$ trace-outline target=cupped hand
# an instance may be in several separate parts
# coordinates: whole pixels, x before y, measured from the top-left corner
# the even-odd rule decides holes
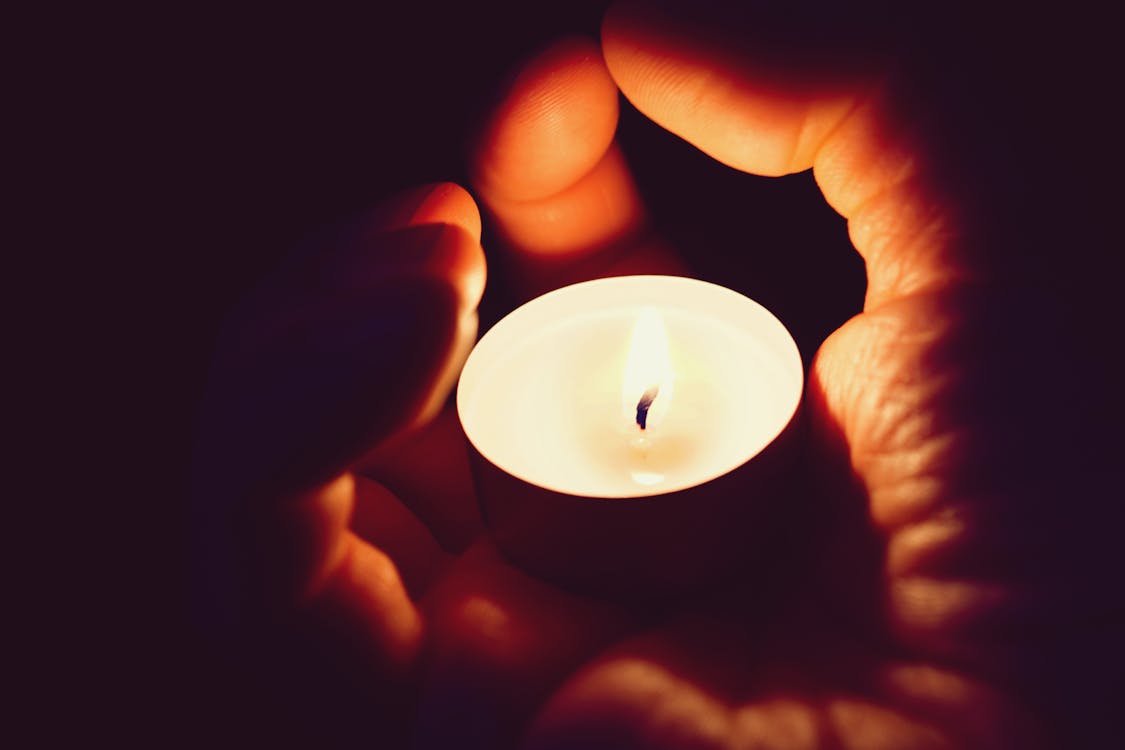
[[[828,203],[845,217],[869,278],[864,310],[825,341],[812,366],[807,393],[818,491],[809,501],[808,535],[823,543],[765,607],[749,589],[656,613],[558,590],[506,564],[482,532],[457,419],[443,404],[473,337],[484,274],[478,210],[464,189],[432,185],[401,196],[300,253],[252,298],[230,326],[217,362],[204,425],[198,485],[208,612],[235,614],[296,707],[329,737],[362,734],[377,742],[427,747],[800,748],[1028,747],[1094,740],[1107,726],[1100,702],[1121,663],[1103,488],[1110,457],[1096,442],[1097,376],[1066,328],[1068,307],[1038,261],[1058,237],[1029,231],[1017,211],[1041,204],[1068,211],[1064,199],[1025,203],[1020,158],[982,149],[992,134],[973,127],[1008,110],[923,69],[925,54],[898,43],[889,25],[855,24],[859,37],[794,16],[734,18],[623,4],[607,15],[601,44],[564,39],[524,66],[479,134],[471,157],[474,188],[497,227],[508,273],[524,298],[566,282],[619,272],[684,272],[685,263],[655,237],[615,136],[618,88],[642,113],[728,166],[753,174],[780,175],[811,169]]]

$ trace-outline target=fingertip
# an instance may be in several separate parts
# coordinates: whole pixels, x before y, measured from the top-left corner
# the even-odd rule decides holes
[[[484,193],[508,200],[525,201],[546,198],[570,186],[593,168],[605,153],[613,139],[618,117],[617,88],[606,67],[598,45],[586,37],[567,37],[554,43],[523,66],[505,92],[475,141],[470,158],[474,184]]]
[[[482,231],[481,215],[475,201],[466,189],[450,181],[423,185],[398,193],[372,210],[362,222],[360,232],[347,234],[345,244],[348,251],[321,261],[318,275],[335,287],[343,288],[366,284],[403,273],[431,278],[448,283],[458,298],[462,316],[475,310],[483,294],[487,276],[486,261],[480,243]]]
[[[479,243],[482,227],[480,212],[470,193],[458,184],[450,182],[440,182],[421,185],[396,194],[373,209],[366,223],[367,234],[392,232],[401,229],[429,224],[448,224],[460,227]]]
[[[422,615],[409,596],[395,562],[386,554],[351,532],[344,534],[345,553],[314,605],[319,616],[345,630],[345,636],[369,651],[368,655],[380,666],[401,674],[409,671],[420,653],[425,625]]]
[[[483,249],[480,243],[479,213],[477,217],[478,227],[476,236],[470,235],[462,238],[457,256],[458,262],[455,267],[457,284],[462,293],[463,302],[462,307],[463,314],[467,314],[475,311],[481,300],[487,281],[487,265]]]
[[[251,551],[251,589],[259,603],[268,610],[281,609],[308,604],[322,589],[343,558],[342,537],[352,512],[355,494],[354,479],[349,472],[311,488],[273,501],[256,508],[247,527],[247,546]]]
[[[566,262],[587,256],[635,234],[645,221],[646,212],[624,157],[618,148],[610,147],[599,161],[573,184],[544,200],[515,202],[494,198],[488,206],[499,223],[499,229],[508,244],[530,258]]]
[[[480,212],[475,202],[467,190],[456,183],[444,182],[432,185],[410,219],[410,225],[441,223],[455,225],[465,230],[478,244],[481,238],[482,224]]]
[[[722,13],[637,2],[617,2],[607,11],[602,24],[602,46],[608,70],[624,95],[646,116],[718,161],[739,170],[765,176],[779,176],[809,169],[823,140],[853,106],[862,85],[861,65],[840,51],[819,49],[815,24],[787,19],[783,24],[760,8],[722,7]]]

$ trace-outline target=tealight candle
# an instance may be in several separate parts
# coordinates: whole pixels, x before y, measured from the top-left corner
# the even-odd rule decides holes
[[[457,391],[457,410],[473,452],[474,473],[483,513],[499,547],[520,566],[554,581],[585,590],[655,592],[688,589],[722,578],[745,556],[754,524],[765,520],[773,485],[785,461],[784,436],[791,432],[803,389],[803,366],[794,340],[777,318],[755,301],[724,287],[690,278],[663,276],[631,276],[594,280],[554,290],[516,309],[483,336],[464,365]]]

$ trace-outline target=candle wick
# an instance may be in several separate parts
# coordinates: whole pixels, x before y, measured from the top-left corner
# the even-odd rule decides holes
[[[641,430],[645,430],[647,426],[648,411],[659,392],[659,386],[657,385],[649,388],[645,391],[638,402],[636,409],[636,422]]]

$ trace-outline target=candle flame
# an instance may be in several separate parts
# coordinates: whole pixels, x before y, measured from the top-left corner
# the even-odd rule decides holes
[[[654,308],[644,308],[639,315],[633,332],[625,367],[622,388],[622,406],[629,419],[641,430],[650,430],[662,421],[671,400],[673,375],[671,366],[666,329],[659,313]]]

